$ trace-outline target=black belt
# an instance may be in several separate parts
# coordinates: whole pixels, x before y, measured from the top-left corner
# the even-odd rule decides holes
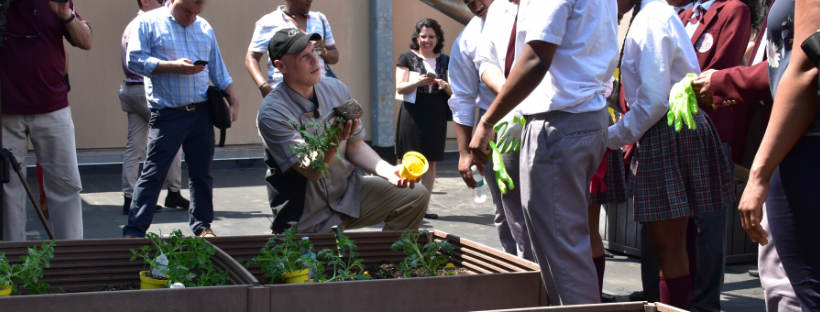
[[[179,107],[172,107],[166,108],[168,109],[181,110],[186,110],[190,111],[193,110],[198,107],[205,105],[208,102],[206,101],[202,101],[204,102],[194,103],[185,106]]]
[[[142,85],[145,83],[143,82],[125,82],[126,85]]]

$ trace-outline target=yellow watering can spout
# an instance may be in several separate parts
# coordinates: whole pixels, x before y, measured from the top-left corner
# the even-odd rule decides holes
[[[425,173],[429,168],[429,164],[425,157],[421,154],[417,152],[411,151],[405,154],[402,159],[402,163],[403,167],[401,171],[400,176],[409,180],[415,180]]]

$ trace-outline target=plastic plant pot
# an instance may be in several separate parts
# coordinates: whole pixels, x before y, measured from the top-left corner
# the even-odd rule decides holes
[[[409,180],[416,180],[425,173],[426,173],[429,168],[429,164],[425,157],[421,154],[417,152],[411,151],[406,153],[402,158],[402,169],[400,173],[400,176]]]
[[[284,274],[280,275],[285,281],[286,284],[294,284],[309,283],[309,269],[303,269],[305,270],[296,271]]]
[[[9,296],[12,290],[12,286],[10,285],[6,286],[0,286],[0,297]]]
[[[166,284],[167,280],[157,280],[150,277],[150,271],[140,271],[139,275],[141,283],[140,284],[140,289],[154,289],[169,288]],[[168,278],[167,274],[165,278]]]

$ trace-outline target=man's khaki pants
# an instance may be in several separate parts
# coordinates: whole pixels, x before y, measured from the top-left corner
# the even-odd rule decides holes
[[[353,218],[342,215],[342,222],[339,226],[340,230],[363,228],[369,226],[385,223],[382,231],[402,231],[406,229],[418,230],[422,222],[428,202],[427,189],[420,183],[416,183],[414,188],[397,188],[388,181],[380,177],[364,177],[362,182],[360,218]]]
[[[68,107],[49,113],[26,115],[2,115],[3,147],[11,151],[25,171],[28,139],[32,142],[37,159],[43,169],[45,193],[50,207],[50,222],[56,239],[83,239],[83,225],[80,193],[82,186],[77,164],[74,128],[70,108]],[[4,238],[8,241],[26,241],[26,208],[27,195],[20,180],[14,172],[10,172],[10,182],[4,186],[3,194]]]

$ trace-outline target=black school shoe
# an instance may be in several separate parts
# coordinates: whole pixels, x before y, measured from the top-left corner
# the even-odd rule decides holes
[[[188,209],[190,204],[190,201],[184,198],[179,191],[174,192],[169,189],[165,201],[164,206],[169,208],[173,208]]]
[[[438,215],[436,214],[429,214],[425,213],[424,218],[427,219],[438,219]]]

